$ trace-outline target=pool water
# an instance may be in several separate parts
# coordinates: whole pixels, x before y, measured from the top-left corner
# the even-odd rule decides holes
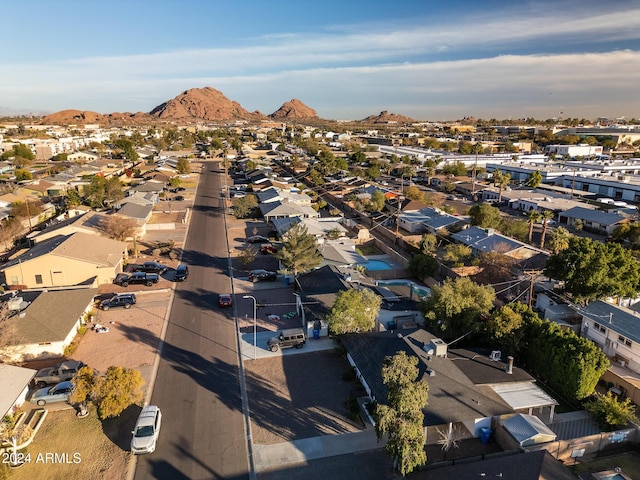
[[[377,260],[370,260],[366,262],[361,264],[360,264],[368,270],[373,271],[389,270],[393,268],[390,265],[383,261]]]

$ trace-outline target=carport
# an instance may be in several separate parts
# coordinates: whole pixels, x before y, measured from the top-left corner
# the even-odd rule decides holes
[[[521,383],[510,383],[490,386],[494,392],[498,394],[504,402],[508,404],[514,411],[524,410],[528,410],[529,415],[532,415],[534,408],[539,408],[550,407],[549,423],[552,423],[554,414],[555,407],[559,403],[541,389],[534,383]]]

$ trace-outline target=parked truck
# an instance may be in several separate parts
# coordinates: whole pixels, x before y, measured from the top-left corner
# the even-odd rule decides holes
[[[134,272],[133,274],[127,275],[122,276],[116,279],[115,283],[120,285],[126,287],[130,284],[143,284],[149,287],[154,284],[159,282],[159,275],[155,273],[138,272]]]

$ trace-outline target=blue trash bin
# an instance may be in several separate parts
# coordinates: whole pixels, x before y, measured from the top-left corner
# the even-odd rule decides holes
[[[289,277],[285,276],[284,281],[285,286],[287,286],[290,284],[290,280]]]
[[[316,329],[314,329],[313,332],[313,339],[319,339],[320,331]]]
[[[489,443],[491,435],[492,432],[490,428],[486,427],[481,427],[480,430],[480,438],[481,442],[485,444]]]

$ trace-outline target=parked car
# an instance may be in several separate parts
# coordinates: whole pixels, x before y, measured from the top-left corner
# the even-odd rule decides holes
[[[247,238],[247,242],[252,243],[268,243],[269,239],[267,237],[260,235],[254,235]]]
[[[231,307],[232,305],[232,298],[230,294],[220,294],[218,297],[218,305],[221,307]]]
[[[262,270],[254,270],[249,273],[249,280],[255,283],[263,280],[274,281],[277,279],[277,273],[272,271]]]
[[[264,244],[266,245],[262,245],[260,249],[260,253],[265,254],[272,254],[277,252],[278,250],[279,249],[271,244]]]
[[[129,284],[143,284],[149,287],[154,284],[159,282],[159,275],[154,273],[135,272],[130,275],[126,275],[116,279],[116,283],[126,288]]]
[[[155,451],[156,446],[161,426],[162,415],[160,410],[157,406],[151,405],[143,408],[139,415],[132,433],[131,448],[131,453],[136,454],[151,453]]]
[[[67,362],[62,362],[53,367],[44,368],[39,370],[36,374],[33,380],[36,386],[41,388],[51,384],[55,384],[72,379],[85,364],[80,361],[65,361]]]
[[[179,195],[175,197],[174,196],[173,200],[178,201],[183,201],[185,199],[184,196]]]
[[[134,270],[140,272],[152,273],[163,274],[168,270],[168,267],[157,262],[149,261],[135,267]]]
[[[294,347],[299,349],[303,347],[306,341],[306,336],[304,332],[301,328],[295,328],[293,329],[287,329],[282,331],[279,336],[270,338],[268,342],[268,347],[270,351],[275,352],[282,348]]]
[[[135,294],[131,293],[121,293],[115,295],[109,299],[104,300],[99,304],[99,308],[105,311],[109,310],[110,308],[123,307],[127,309],[136,303],[136,298]]]
[[[187,278],[189,273],[188,266],[184,264],[181,264],[177,266],[174,277],[174,281],[179,282],[187,281],[186,280]]]
[[[64,381],[52,387],[47,387],[37,390],[32,396],[30,400],[31,402],[40,406],[43,406],[49,403],[68,401],[69,396],[73,388],[73,385],[71,381]]]

